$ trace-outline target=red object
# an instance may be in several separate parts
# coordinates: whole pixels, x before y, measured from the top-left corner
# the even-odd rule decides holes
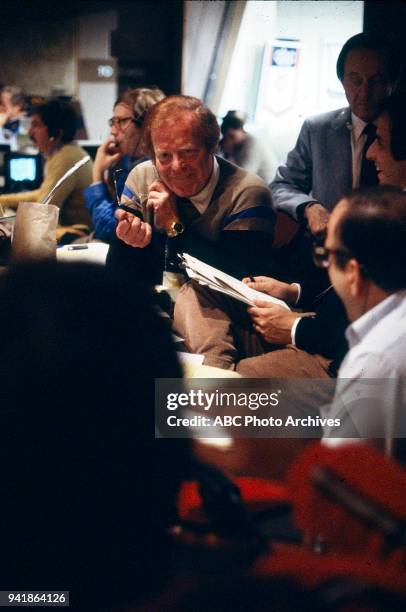
[[[294,520],[298,527],[307,535],[309,540],[319,537],[328,551],[351,553],[372,553],[377,558],[384,555],[388,557],[398,549],[396,555],[400,558],[406,555],[406,550],[392,539],[389,543],[382,530],[352,510],[344,503],[322,492],[315,482],[315,476],[320,469],[332,476],[339,486],[345,485],[351,494],[373,508],[388,514],[400,522],[406,521],[406,472],[404,468],[389,459],[367,444],[353,444],[332,448],[317,443],[308,447],[291,468],[287,477],[287,482],[294,508]]]
[[[231,479],[240,489],[242,499],[248,511],[259,511],[267,509],[272,504],[288,503],[289,499],[286,487],[282,484],[259,478],[238,477]],[[205,521],[202,503],[198,488],[197,481],[183,482],[178,499],[178,505],[179,515],[182,520],[193,520],[201,522]]]
[[[321,554],[291,546],[279,551],[274,550],[273,554],[258,561],[252,570],[256,577],[290,577],[307,588],[311,589],[316,588],[326,582],[337,579],[349,579],[373,586],[382,587],[394,592],[406,593],[406,568],[387,561],[377,560],[374,555],[356,554],[348,555],[336,553]]]

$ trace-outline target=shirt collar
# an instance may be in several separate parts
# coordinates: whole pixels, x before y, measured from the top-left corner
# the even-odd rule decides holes
[[[395,308],[400,300],[406,300],[406,290],[402,290],[390,295],[381,302],[365,313],[348,327],[346,331],[346,335],[350,348],[352,348],[364,339],[369,332],[388,314]]]
[[[352,131],[355,141],[358,141],[367,123],[358,117],[353,113],[351,113],[352,129]]]
[[[218,162],[215,156],[213,154],[213,167],[211,175],[208,181],[201,191],[193,196],[188,198],[200,213],[203,214],[207,208],[210,202],[219,178],[220,171]]]

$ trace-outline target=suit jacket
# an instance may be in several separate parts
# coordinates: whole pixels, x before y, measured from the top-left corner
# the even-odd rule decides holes
[[[278,168],[275,178],[270,185],[274,206],[298,219],[298,207],[316,200],[323,204],[328,210],[332,210],[337,202],[352,185],[352,169],[351,136],[350,124],[351,120],[351,111],[348,107],[312,117],[306,120],[302,127],[295,147],[288,155],[286,164]]]
[[[329,369],[332,375],[336,376],[341,362],[348,350],[348,344],[345,335],[345,331],[349,324],[345,309],[340,299],[332,287],[315,299],[310,307],[317,313],[314,317],[303,317],[299,322],[296,329],[295,338],[295,342],[297,347],[312,354],[319,354],[329,359],[333,359]]]

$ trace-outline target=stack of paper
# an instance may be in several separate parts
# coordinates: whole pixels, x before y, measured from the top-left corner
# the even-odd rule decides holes
[[[237,279],[193,257],[184,252],[181,257],[182,263],[189,277],[204,285],[208,286],[212,289],[223,293],[238,300],[250,305],[254,305],[254,300],[261,300],[282,306],[288,310],[291,310],[284,301],[253,289]]]

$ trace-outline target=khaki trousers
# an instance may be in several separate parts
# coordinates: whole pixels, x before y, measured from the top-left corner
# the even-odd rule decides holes
[[[192,281],[183,286],[177,298],[174,311],[174,321],[175,331],[184,338],[186,346],[190,352],[204,355],[204,364],[225,369],[234,369],[243,376],[254,378],[329,378],[328,368],[331,361],[319,355],[313,355],[290,345],[283,347],[266,343],[253,329],[246,305],[234,299]]]

